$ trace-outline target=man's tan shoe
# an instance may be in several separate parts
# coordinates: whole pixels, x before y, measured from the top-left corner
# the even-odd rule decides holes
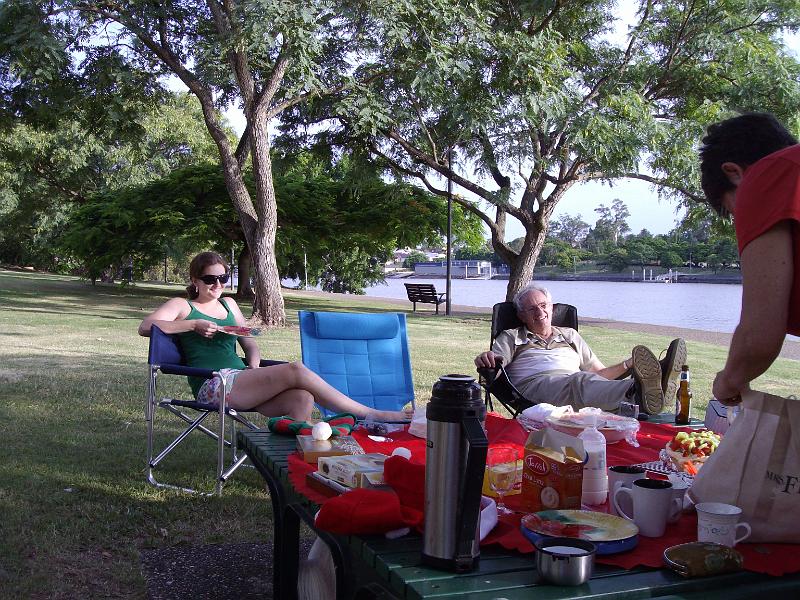
[[[632,353],[632,370],[635,383],[637,400],[643,412],[650,414],[660,414],[664,407],[664,392],[662,388],[662,373],[659,361],[647,347],[639,345],[634,347]]]
[[[687,354],[687,350],[685,340],[681,338],[677,338],[671,342],[666,352],[666,356],[660,362],[662,373],[661,384],[665,399],[665,403],[674,402],[676,397],[677,389],[682,365],[686,364]]]

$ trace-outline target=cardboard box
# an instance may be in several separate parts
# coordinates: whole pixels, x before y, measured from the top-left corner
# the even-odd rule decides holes
[[[364,454],[364,452],[357,440],[351,436],[343,436],[333,437],[328,440],[314,440],[311,435],[299,435],[296,437],[297,445],[297,449],[304,461],[313,464],[317,464],[319,457]]]
[[[581,439],[547,428],[530,434],[526,443],[522,480],[521,504],[524,511],[531,512],[553,509],[581,509],[581,504],[583,469],[585,458],[585,453]]]
[[[349,456],[321,457],[318,461],[318,473],[332,480],[350,488],[363,488],[379,486],[383,484],[383,471],[384,463],[388,456],[380,453],[365,454]]]
[[[511,491],[505,494],[506,498],[510,496],[521,494],[521,487],[523,468],[524,463],[523,459],[516,460],[516,472],[514,485]],[[489,480],[489,469],[487,465],[484,475],[482,491],[482,495],[494,498],[499,498],[498,494],[491,488]]]

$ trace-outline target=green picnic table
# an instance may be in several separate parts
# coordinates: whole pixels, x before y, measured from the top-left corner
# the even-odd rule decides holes
[[[421,566],[422,538],[413,534],[392,541],[382,536],[341,536],[314,530],[331,548],[337,575],[337,598],[394,598],[408,600],[462,598],[471,600],[591,598],[595,599],[682,598],[702,600],[729,600],[768,597],[772,600],[783,598],[800,598],[800,574],[775,577],[744,571],[721,576],[692,579],[685,579],[666,569],[637,568],[629,570],[597,563],[591,581],[577,587],[559,587],[540,582],[533,557],[496,547],[481,548],[480,568],[469,574],[456,574]],[[297,597],[300,521],[305,521],[313,530],[313,517],[319,506],[295,491],[289,479],[288,456],[295,451],[295,438],[264,432],[238,432],[238,445],[248,456],[267,482],[273,507],[274,539],[273,589],[275,599],[291,600]]]

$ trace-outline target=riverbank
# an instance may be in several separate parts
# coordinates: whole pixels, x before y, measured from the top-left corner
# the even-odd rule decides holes
[[[629,275],[620,273],[586,273],[582,274],[558,273],[548,273],[535,273],[533,280],[538,281],[589,281],[626,282],[665,283],[664,279],[643,279],[638,275],[633,277]],[[700,283],[723,284],[741,284],[742,279],[740,274],[727,274],[723,275],[707,274],[696,274],[678,273],[673,283]],[[410,271],[393,271],[386,273],[386,278],[393,279],[432,279],[445,280],[446,276],[432,275],[418,275]],[[509,276],[505,274],[492,275],[491,280],[508,280]],[[464,279],[455,276],[454,279]]]
[[[673,338],[681,337],[687,340],[727,347],[730,345],[732,334],[728,333],[660,325],[626,322],[600,318],[580,317],[581,324],[625,331],[665,336]],[[330,293],[314,290],[291,290],[291,293],[301,297],[324,297],[337,298],[354,306],[360,304],[374,304],[376,300],[397,311],[411,311],[410,301],[393,298]],[[466,316],[479,314],[490,318],[493,308],[453,304],[450,308],[453,316]],[[787,339],[779,356],[794,360],[800,360],[800,342]],[[432,306],[418,305],[417,315],[438,318]],[[439,311],[444,313],[444,304]]]

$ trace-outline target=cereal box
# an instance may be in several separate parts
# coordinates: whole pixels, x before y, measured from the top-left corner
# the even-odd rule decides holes
[[[524,511],[531,512],[552,509],[580,509],[585,452],[582,441],[575,437],[548,428],[530,433],[526,443],[522,479],[521,505]]]

